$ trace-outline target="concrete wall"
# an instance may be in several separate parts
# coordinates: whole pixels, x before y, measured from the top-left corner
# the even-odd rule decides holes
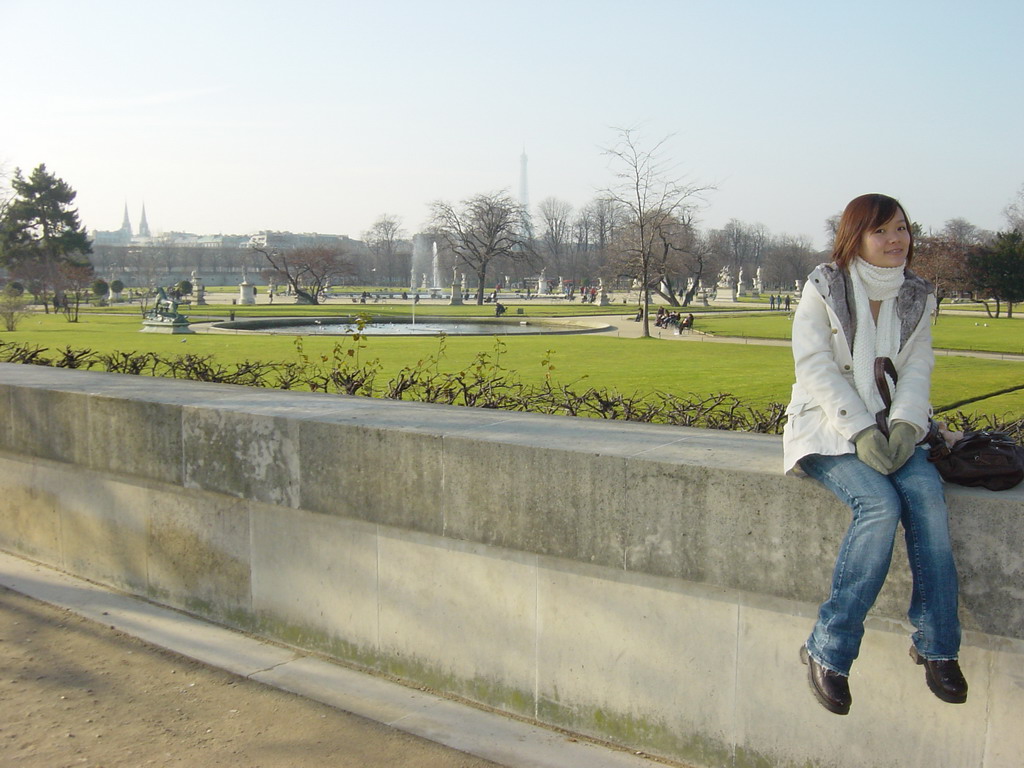
[[[962,581],[962,619],[967,631],[961,661],[972,687],[967,705],[951,707],[935,699],[907,655],[909,626],[903,618],[911,581],[900,549],[851,678],[855,706],[847,719],[829,715],[811,698],[797,653],[825,591],[848,512],[816,483],[782,477],[779,438],[308,394],[0,364],[0,547],[154,600],[514,713],[643,750],[708,766],[1015,766],[1024,752],[1024,530],[1024,493],[949,489],[951,517]]]

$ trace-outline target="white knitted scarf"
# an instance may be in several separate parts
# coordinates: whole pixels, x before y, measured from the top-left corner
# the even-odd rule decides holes
[[[849,269],[853,284],[856,314],[856,330],[853,348],[854,370],[854,379],[857,391],[871,413],[876,413],[885,407],[874,378],[874,361],[876,357],[895,357],[899,350],[899,323],[895,313],[896,298],[905,279],[905,267],[877,267],[856,256],[851,262]],[[881,301],[877,322],[872,318],[869,301]]]

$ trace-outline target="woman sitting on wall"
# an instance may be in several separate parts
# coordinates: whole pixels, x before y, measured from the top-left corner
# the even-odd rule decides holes
[[[958,577],[952,553],[942,481],[925,449],[916,447],[927,431],[930,415],[929,396],[933,357],[929,320],[936,303],[932,285],[907,269],[914,254],[910,222],[902,206],[892,197],[874,194],[854,198],[845,209],[837,231],[832,262],[815,268],[806,283],[794,317],[792,339],[796,378],[784,433],[786,473],[804,473],[821,482],[851,509],[852,518],[837,557],[828,598],[820,607],[817,621],[801,652],[813,693],[826,710],[847,715],[852,701],[848,682],[851,666],[859,654],[866,614],[874,604],[889,570],[897,526],[903,525],[913,582],[908,618],[914,626],[910,657],[925,669],[926,682],[935,695],[949,704],[966,702],[968,687],[957,661],[961,635],[958,613]],[[877,425],[876,414],[885,409],[874,378],[874,360],[888,356],[899,374],[888,419]]]

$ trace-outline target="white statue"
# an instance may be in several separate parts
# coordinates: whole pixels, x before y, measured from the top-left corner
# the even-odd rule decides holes
[[[193,293],[196,298],[196,303],[199,305],[204,305],[207,303],[205,299],[205,287],[203,283],[202,278],[198,275],[196,270],[192,270],[192,275]]]
[[[717,285],[720,287],[727,289],[731,287],[731,273],[728,266],[723,266],[719,273]]]
[[[255,286],[248,281],[247,274],[247,270],[243,264],[242,282],[239,285],[239,296],[238,303],[242,305],[251,305],[256,303],[255,296]]]

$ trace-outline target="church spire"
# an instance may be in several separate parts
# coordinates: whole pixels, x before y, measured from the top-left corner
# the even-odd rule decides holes
[[[150,229],[147,221],[145,208],[145,204],[143,203],[140,223],[139,227],[138,236],[147,238],[152,236],[151,235]]]
[[[129,216],[127,204],[126,202],[124,210],[124,215],[122,224],[121,229],[122,234],[123,234],[130,238],[132,235],[132,229]]]

